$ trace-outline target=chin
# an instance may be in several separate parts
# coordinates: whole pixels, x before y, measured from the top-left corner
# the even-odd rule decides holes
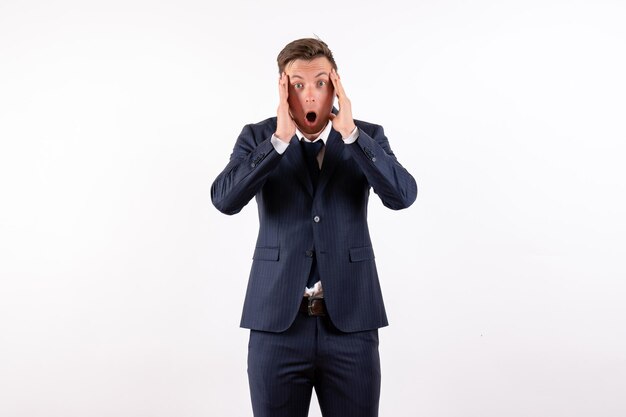
[[[314,134],[319,133],[325,128],[326,124],[327,123],[323,123],[321,124],[313,127],[305,126],[306,127],[302,131],[308,134]]]

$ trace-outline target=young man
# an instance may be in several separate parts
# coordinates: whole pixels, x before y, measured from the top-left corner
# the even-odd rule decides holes
[[[365,417],[378,415],[380,376],[377,329],[388,324],[383,303],[367,222],[367,204],[371,187],[386,207],[396,210],[406,208],[414,202],[417,192],[415,180],[397,161],[381,126],[352,119],[350,102],[343,88],[332,53],[323,41],[316,39],[301,39],[289,43],[278,56],[280,98],[276,116],[255,124],[246,125],[237,140],[229,163],[212,185],[211,195],[214,206],[225,214],[236,214],[255,196],[257,201],[260,225],[241,321],[242,327],[251,329],[248,356],[248,373],[254,417],[307,417],[313,386],[324,417]],[[335,95],[338,99],[338,112],[333,106]]]

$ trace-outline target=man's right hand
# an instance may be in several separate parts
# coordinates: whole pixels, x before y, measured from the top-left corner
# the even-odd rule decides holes
[[[277,111],[277,129],[274,135],[282,141],[288,143],[295,134],[296,130],[296,126],[289,112],[288,94],[288,82],[289,82],[287,74],[284,71],[279,79],[279,95],[280,99]]]

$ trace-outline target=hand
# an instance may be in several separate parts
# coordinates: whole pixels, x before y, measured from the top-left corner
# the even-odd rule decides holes
[[[334,68],[331,71],[330,77],[334,87],[336,95],[338,99],[339,110],[336,115],[331,113],[330,118],[333,124],[333,128],[341,134],[342,138],[346,138],[353,132],[356,127],[352,116],[351,103],[346,95],[340,80],[339,76]]]
[[[284,71],[279,79],[279,95],[280,99],[277,111],[277,128],[275,134],[281,141],[289,143],[291,139],[296,133],[296,126],[290,114],[288,100],[288,77]]]

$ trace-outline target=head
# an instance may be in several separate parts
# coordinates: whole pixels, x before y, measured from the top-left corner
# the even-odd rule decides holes
[[[337,69],[332,53],[326,44],[318,39],[306,38],[291,42],[280,52],[277,59],[279,74],[286,73],[289,79],[289,95],[288,99],[291,115],[300,130],[306,135],[314,135],[320,132],[327,124],[334,103],[334,89],[330,79],[330,73],[332,69]]]

